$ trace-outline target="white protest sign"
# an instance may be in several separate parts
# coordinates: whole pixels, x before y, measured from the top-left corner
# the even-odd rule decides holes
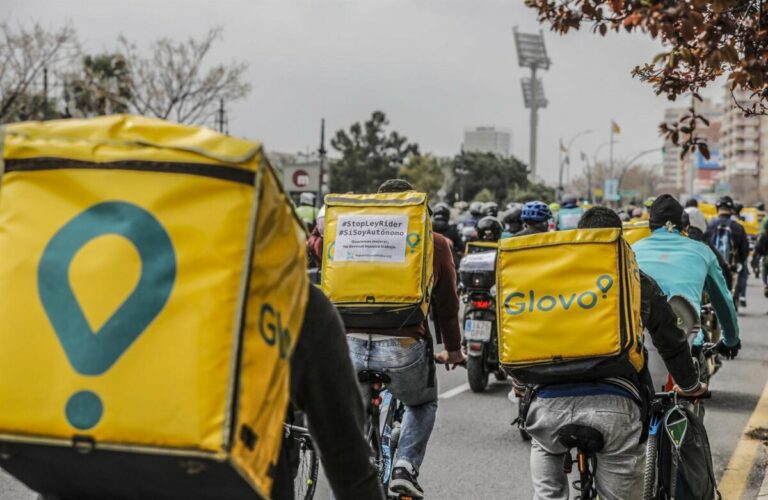
[[[408,215],[350,215],[348,216],[339,216],[337,222],[334,261],[385,262],[402,263],[405,259],[406,244],[408,227]]]

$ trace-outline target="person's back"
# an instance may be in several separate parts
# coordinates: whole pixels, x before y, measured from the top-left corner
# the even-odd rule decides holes
[[[733,346],[738,343],[738,322],[733,302],[717,258],[707,245],[686,237],[679,233],[683,225],[683,208],[672,196],[665,194],[655,199],[650,211],[650,226],[653,232],[650,237],[644,238],[633,245],[637,260],[642,271],[654,278],[669,299],[675,296],[680,296],[688,302],[697,313],[701,310],[702,291],[707,291],[718,318],[723,328],[726,345]],[[697,338],[696,343],[700,343],[702,338]]]
[[[556,221],[556,230],[568,230],[577,228],[579,220],[583,216],[584,212],[583,208],[579,207],[577,204],[578,201],[575,196],[570,196],[570,195],[563,198],[563,207],[557,212]]]
[[[515,237],[541,233],[549,231],[549,220],[553,217],[549,206],[539,200],[525,203],[522,210],[521,219],[523,223],[523,229],[514,234]]]

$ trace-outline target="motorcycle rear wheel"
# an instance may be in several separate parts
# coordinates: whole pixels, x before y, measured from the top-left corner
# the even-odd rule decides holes
[[[467,364],[468,381],[471,390],[476,393],[480,393],[484,392],[488,384],[489,374],[482,356],[473,357],[468,357]]]

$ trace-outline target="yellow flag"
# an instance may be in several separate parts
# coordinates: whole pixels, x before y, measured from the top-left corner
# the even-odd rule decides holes
[[[615,121],[611,120],[611,122],[612,132],[615,134],[619,134],[621,133],[621,129],[617,123]]]

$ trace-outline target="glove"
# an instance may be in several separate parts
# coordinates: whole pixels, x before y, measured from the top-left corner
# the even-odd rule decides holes
[[[733,359],[737,357],[738,353],[741,348],[741,341],[739,340],[735,346],[727,346],[724,341],[718,344],[717,352],[723,356],[727,359]]]

